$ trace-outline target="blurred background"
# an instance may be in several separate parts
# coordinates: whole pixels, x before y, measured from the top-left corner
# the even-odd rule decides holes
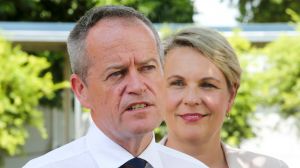
[[[133,7],[146,15],[155,25],[162,39],[181,28],[189,26],[206,26],[219,31],[228,39],[238,54],[243,70],[241,85],[230,118],[226,120],[222,132],[222,139],[230,144],[244,149],[269,155],[284,160],[291,168],[300,166],[300,36],[299,32],[300,14],[300,2],[295,0],[166,0],[0,0],[0,147],[0,167],[11,168],[21,167],[29,160],[82,136],[85,132],[89,122],[89,112],[81,107],[71,92],[68,80],[71,73],[65,44],[69,31],[73,28],[74,24],[84,12],[92,7],[105,5],[120,4]],[[166,133],[164,123],[155,130],[157,141]]]

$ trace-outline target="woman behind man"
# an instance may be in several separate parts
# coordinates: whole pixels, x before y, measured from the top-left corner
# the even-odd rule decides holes
[[[221,142],[220,133],[225,117],[229,116],[229,112],[233,104],[240,82],[241,70],[239,62],[233,49],[224,37],[217,32],[206,28],[187,28],[170,37],[165,43],[165,63],[164,67],[167,89],[167,110],[165,114],[165,120],[168,127],[168,136],[161,141],[164,145],[178,150],[188,154],[200,160],[212,168],[257,168],[266,167],[270,168],[283,167],[288,167],[285,163],[274,158],[258,154],[229,147]]]

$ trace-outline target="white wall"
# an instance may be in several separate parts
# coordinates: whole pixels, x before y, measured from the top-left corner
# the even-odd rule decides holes
[[[257,137],[253,139],[245,141],[241,146],[241,148],[260,153],[275,157],[282,160],[289,165],[290,168],[296,168],[300,167],[300,140],[299,133],[300,133],[297,129],[295,122],[297,122],[292,118],[286,119],[282,119],[276,112],[276,108],[272,108],[268,109],[261,109],[256,113],[257,121],[253,121],[253,125],[255,126],[255,132],[257,133]]]

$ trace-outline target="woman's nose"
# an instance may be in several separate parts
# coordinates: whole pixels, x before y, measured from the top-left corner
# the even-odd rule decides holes
[[[201,103],[201,99],[197,92],[197,90],[192,88],[189,88],[186,92],[184,99],[184,104],[191,106],[199,105]]]

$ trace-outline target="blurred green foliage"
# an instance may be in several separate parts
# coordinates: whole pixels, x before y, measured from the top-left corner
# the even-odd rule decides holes
[[[256,109],[257,106],[267,107],[276,107],[278,114],[285,118],[293,117],[300,131],[300,67],[300,28],[295,36],[288,36],[283,34],[277,39],[269,43],[265,46],[261,48],[255,48],[240,38],[235,36],[231,37],[229,40],[239,55],[239,59],[244,70],[240,88],[233,108],[230,114],[234,115],[237,111],[237,117],[230,116],[232,118],[224,123],[224,131],[221,133],[228,143],[233,144],[239,144],[241,140],[253,137],[255,134],[251,132],[254,125],[249,124],[249,120],[254,119],[253,113]],[[235,129],[236,133],[233,133]]]
[[[0,149],[0,158],[5,154],[13,155],[19,152],[21,148],[25,143],[28,133],[25,126],[30,125],[38,129],[42,137],[46,139],[47,134],[43,124],[42,112],[37,109],[40,99],[44,97],[51,99],[54,95],[54,91],[66,87],[66,83],[53,83],[52,78],[52,73],[45,71],[50,65],[45,58],[41,58],[25,53],[18,47],[14,47],[2,38],[0,38],[0,65],[1,69],[0,74]]]
[[[300,32],[298,31],[299,34],[291,37],[285,36],[284,35],[275,41],[269,44],[263,49],[259,53],[264,57],[267,64],[264,75],[265,81],[267,81],[268,85],[264,90],[263,95],[267,97],[266,105],[278,105],[281,113],[284,117],[288,117],[292,116],[297,118],[300,122],[300,51]]]
[[[65,78],[64,80],[63,70],[64,72],[65,61],[68,61],[64,55],[65,55],[65,51],[50,51],[46,50],[47,51],[45,51],[34,52],[30,53],[38,57],[44,58],[49,62],[50,66],[46,69],[45,70],[52,73],[52,79],[54,83],[58,83],[66,80]],[[53,107],[58,108],[62,108],[63,98],[63,90],[59,89],[61,90],[56,90],[54,95],[52,99],[49,99],[45,97],[42,97],[40,100],[40,104],[46,107],[53,108]]]
[[[193,22],[192,18],[194,13],[193,2],[190,0],[171,0],[173,1],[165,0],[98,0],[25,0],[0,0],[0,20],[7,21],[53,21],[74,22],[78,20],[87,10],[95,6],[112,5],[124,5],[132,7],[143,13],[153,22],[179,22],[177,23]]]
[[[150,0],[110,0],[115,4],[120,4],[132,7],[145,14],[152,22],[157,23],[169,22],[176,23],[189,23],[193,22],[193,19],[192,19],[194,12],[193,2],[190,0],[154,0],[148,1]],[[104,4],[100,1],[97,5],[102,5]]]
[[[248,22],[256,23],[277,22],[288,22],[292,20],[291,16],[289,12],[289,11],[293,11],[299,15],[300,13],[300,4],[298,0],[219,0],[222,1],[229,2],[234,5],[236,5],[239,10],[239,15],[237,19],[240,22],[250,23]]]
[[[230,117],[225,119],[225,120],[221,134],[222,139],[227,143],[234,146],[238,146],[243,140],[255,137],[255,132],[254,134],[252,126],[249,120],[254,118],[254,114],[258,101],[258,95],[255,94],[257,89],[259,89],[256,76],[257,74],[251,71],[251,67],[255,66],[255,61],[252,61],[254,56],[249,53],[253,47],[250,42],[246,39],[241,37],[237,29],[233,34],[228,40],[234,49],[237,55],[241,66],[243,71],[241,77],[240,86],[233,106],[230,112]]]
[[[7,21],[76,21],[86,10],[88,8],[95,6],[96,2],[93,0],[36,0],[0,0],[0,20]]]

